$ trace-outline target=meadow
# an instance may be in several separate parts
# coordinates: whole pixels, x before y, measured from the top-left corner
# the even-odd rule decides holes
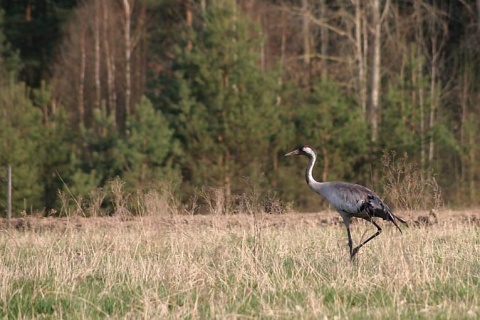
[[[3,226],[0,232],[0,318],[39,318],[72,319],[115,318],[176,319],[180,318],[263,319],[472,319],[480,317],[480,227],[477,219],[464,216],[454,219],[455,213],[442,211],[436,224],[413,223],[400,234],[394,227],[382,222],[384,233],[361,249],[355,263],[350,263],[345,229],[334,213],[266,215],[155,216],[130,218],[25,218],[14,222],[14,227],[8,229]],[[374,233],[375,227],[357,221],[352,228],[355,243]]]

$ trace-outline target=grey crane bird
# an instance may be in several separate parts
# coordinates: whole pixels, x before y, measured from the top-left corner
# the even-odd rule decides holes
[[[378,217],[392,222],[402,234],[402,231],[395,220],[407,224],[403,219],[396,217],[387,205],[371,190],[361,185],[351,183],[334,181],[328,182],[319,182],[314,179],[312,174],[314,165],[316,161],[316,153],[314,149],[308,145],[304,145],[297,149],[284,155],[286,156],[297,155],[303,155],[309,157],[309,163],[306,169],[305,176],[307,183],[312,190],[321,195],[337,210],[343,219],[347,230],[348,238],[348,243],[350,251],[350,256],[352,261],[360,248],[379,235],[382,231],[381,227],[372,219]],[[377,228],[377,232],[373,235],[354,248],[350,230],[351,217],[361,218],[370,222]]]

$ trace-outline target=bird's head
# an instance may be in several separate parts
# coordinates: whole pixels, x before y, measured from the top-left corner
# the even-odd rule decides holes
[[[296,155],[315,156],[315,150],[310,146],[308,145],[304,145],[284,155],[287,156]]]

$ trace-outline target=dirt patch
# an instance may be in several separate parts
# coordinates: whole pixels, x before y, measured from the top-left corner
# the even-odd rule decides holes
[[[179,228],[205,228],[205,227],[222,229],[241,228],[291,228],[318,227],[336,225],[344,225],[338,213],[330,211],[324,211],[316,213],[263,214],[251,215],[240,214],[232,215],[200,215],[190,216],[182,215],[135,217],[95,217],[91,218],[75,217],[63,218],[48,217],[44,218],[31,216],[20,218],[12,218],[10,222],[10,228],[22,231],[44,232],[49,231],[61,231],[74,229],[78,230],[97,229],[140,228],[144,227],[172,230]],[[449,224],[471,224],[480,226],[480,209],[456,211],[451,210],[431,211],[401,212],[397,214],[407,221],[410,226],[427,226]],[[8,229],[7,219],[0,219],[0,230]],[[355,219],[351,223],[364,223],[360,220]]]

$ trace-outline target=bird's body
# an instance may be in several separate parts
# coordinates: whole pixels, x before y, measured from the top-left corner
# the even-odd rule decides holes
[[[314,149],[309,146],[303,146],[298,149],[286,154],[286,156],[293,155],[306,155],[310,160],[305,173],[306,182],[312,190],[323,196],[339,213],[342,217],[347,229],[349,242],[350,254],[352,259],[362,246],[380,234],[382,230],[375,222],[373,218],[377,217],[392,222],[402,232],[395,220],[406,224],[405,221],[395,216],[388,206],[371,190],[361,185],[351,183],[335,181],[329,182],[318,182],[313,177],[313,169],[316,159],[316,154]],[[350,230],[350,223],[352,217],[362,218],[374,224],[377,228],[377,232],[358,246],[353,248]]]
[[[308,184],[316,192],[322,195],[342,216],[361,218],[369,221],[373,217],[377,217],[396,223],[395,220],[400,218],[395,217],[387,205],[371,190],[361,185],[344,182],[333,181],[333,182],[320,182]]]

